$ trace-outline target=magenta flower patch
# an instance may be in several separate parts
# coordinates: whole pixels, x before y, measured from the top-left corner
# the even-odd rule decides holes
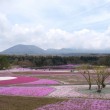
[[[21,77],[17,77],[16,79],[6,80],[0,81],[0,85],[7,85],[14,84],[25,83],[34,81],[38,80],[38,78],[28,77],[23,76]]]
[[[0,95],[8,95],[21,96],[33,96],[40,97],[45,96],[54,91],[55,89],[51,87],[0,87]]]

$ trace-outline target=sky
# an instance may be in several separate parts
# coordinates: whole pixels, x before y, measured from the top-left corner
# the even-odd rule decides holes
[[[8,48],[18,44],[33,45],[35,45],[44,49],[53,48],[58,49],[63,48],[84,49],[110,49],[110,0],[0,0],[0,51],[2,51]]]

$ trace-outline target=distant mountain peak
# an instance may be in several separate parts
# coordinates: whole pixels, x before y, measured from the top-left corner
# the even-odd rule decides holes
[[[7,49],[3,51],[2,50],[2,54],[12,54],[17,55],[15,54],[19,55],[30,54],[28,55],[42,54],[46,52],[42,49],[36,46],[32,45],[29,45],[19,44],[17,45],[16,45]]]

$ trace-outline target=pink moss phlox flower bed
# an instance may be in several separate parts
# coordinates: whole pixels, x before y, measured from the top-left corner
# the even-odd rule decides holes
[[[38,78],[28,77],[22,76],[20,77],[15,78],[17,79],[8,80],[0,81],[0,85],[7,85],[14,84],[25,83],[34,81],[39,80]]]
[[[110,110],[110,100],[105,100],[91,99],[87,99],[80,98],[76,99],[72,99],[67,101],[59,102],[61,103],[51,104],[47,105],[37,109],[35,110]]]
[[[55,89],[51,87],[0,87],[0,95],[8,95],[21,96],[34,96],[38,97],[45,96],[54,91]]]
[[[59,82],[53,80],[45,79],[40,79],[38,80],[33,82],[25,83],[28,84],[59,84]]]

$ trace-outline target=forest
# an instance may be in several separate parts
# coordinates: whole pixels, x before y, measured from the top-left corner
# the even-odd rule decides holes
[[[48,66],[56,66],[60,65],[73,64],[83,64],[98,65],[110,66],[110,57],[109,55],[105,56],[67,56],[69,57],[61,56],[30,56],[26,55],[22,56],[16,55],[1,55],[0,58],[0,65],[1,70],[3,67],[1,67],[2,66],[6,66],[6,68],[10,65],[18,65],[22,67],[32,67],[34,68]]]

